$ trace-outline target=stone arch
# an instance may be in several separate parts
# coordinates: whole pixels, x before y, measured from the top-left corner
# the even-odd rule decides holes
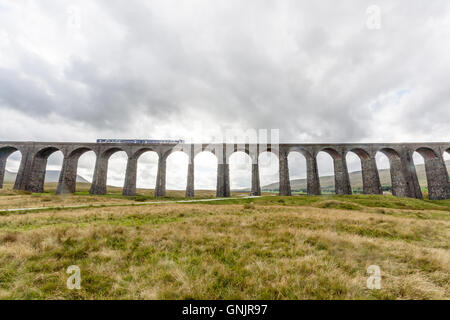
[[[425,160],[430,159],[437,158],[438,156],[438,155],[433,149],[426,147],[420,147],[416,149],[415,152],[418,152]]]
[[[88,182],[83,183],[83,188],[77,191],[89,191],[90,186],[92,182],[95,167],[95,163],[97,156],[96,152],[91,149],[87,148],[78,153],[74,154],[76,160],[75,184],[75,190],[77,187],[77,177],[79,176]]]
[[[316,155],[317,168],[318,172],[318,176],[320,176],[320,183],[321,193],[327,194],[330,193],[335,193],[334,164],[333,166],[334,159],[329,153],[319,150]]]
[[[18,153],[19,153],[21,158],[22,158],[22,153],[18,148],[10,146],[2,146],[4,147],[0,147],[0,189],[3,188],[4,178],[5,178],[6,168],[8,160],[13,154]]]
[[[324,147],[326,148],[322,148],[319,152],[325,152],[329,154],[333,159],[334,160],[341,159],[342,157],[340,153],[335,149],[330,147]]]
[[[360,156],[355,152],[355,148],[351,150],[348,150],[345,154],[345,158],[347,165],[349,173],[350,182],[351,188],[353,193],[360,194],[364,193],[363,189],[364,189],[363,183],[362,164],[362,160]]]
[[[279,158],[280,156],[280,151],[281,150],[269,147],[267,149],[263,150],[258,150],[258,154],[257,155],[258,159],[260,158],[262,154],[269,153],[267,154],[272,154],[276,157]]]
[[[217,178],[218,174],[217,170],[219,162],[217,156],[213,151],[208,149],[203,149],[205,151],[197,152],[194,157],[194,172],[195,172],[193,181],[195,190],[214,190],[217,186]]]
[[[128,157],[126,166],[124,184],[122,192],[123,196],[136,196],[137,187],[145,189],[151,189],[154,184],[154,193],[156,196],[157,182],[151,183],[149,179],[156,180],[156,175],[150,174],[156,169],[153,169],[154,163],[158,164],[161,158],[160,154],[156,148],[148,147],[143,147],[135,151],[126,153]],[[143,180],[140,176],[145,178],[146,183],[141,180]],[[149,157],[149,160],[144,158]]]
[[[279,161],[280,155],[270,149],[258,153],[258,160],[260,177],[261,189],[262,191],[275,192],[276,190],[280,191],[279,170]],[[272,186],[265,189],[263,187]]]
[[[100,153],[100,157],[103,159],[108,159],[114,154],[118,152],[126,152],[123,148],[117,147],[112,147],[108,149],[107,149]]]
[[[235,190],[247,188],[251,191],[252,179],[252,164],[253,162],[248,150],[240,150],[238,151],[234,151],[230,156],[228,160],[230,171],[230,188]],[[237,180],[236,177],[241,177],[243,176],[248,178],[245,184],[240,184],[236,183]]]
[[[158,162],[160,158],[159,154],[156,149],[150,148],[144,148],[137,151],[128,161],[135,161],[136,165],[135,171],[136,173],[136,187],[138,188],[151,189],[156,190],[156,182],[158,167]]]
[[[38,193],[43,193],[44,189],[45,176],[47,167],[47,163],[49,156],[56,152],[61,151],[60,149],[54,146],[46,146],[37,151],[34,156],[32,165],[31,176],[27,187],[27,191]]]
[[[189,158],[188,154],[182,150],[172,150],[167,156],[167,188],[170,190],[185,190],[187,183],[188,174]]]
[[[137,160],[144,154],[148,152],[153,152],[157,154],[159,159],[159,154],[156,149],[147,147],[143,148],[141,148],[136,151],[129,157],[134,158]]]
[[[362,192],[365,194],[382,194],[382,189],[378,171],[375,158],[370,155],[369,152],[361,148],[353,148],[348,151],[346,159],[350,151],[354,154],[359,158],[360,162],[360,173],[357,178],[356,173],[352,173],[352,179],[361,179],[362,185]]]
[[[129,157],[126,151],[120,148],[114,148],[107,150],[104,154],[107,164],[107,170],[106,174],[107,180],[107,185],[116,188],[122,188],[125,184],[126,173],[127,161]]]
[[[450,197],[450,187],[448,179],[448,172],[442,157],[432,149],[428,147],[420,147],[415,150],[419,154],[423,157],[425,164],[425,169],[428,191],[428,195],[430,200],[439,200],[446,199]]]
[[[64,159],[62,168],[57,189],[57,194],[61,194],[72,193],[76,192],[77,184],[77,180],[79,168],[79,160],[87,153],[93,153],[97,157],[96,152],[92,148],[86,147],[78,147],[73,150],[70,150],[66,155]]]
[[[119,147],[111,147],[107,149],[99,151],[97,156],[96,161],[93,179],[90,191],[91,194],[101,195],[106,194],[107,188],[107,183],[108,167],[109,161],[112,155],[117,152],[126,152],[125,150]]]
[[[95,153],[95,152],[92,148],[86,147],[79,147],[69,152],[68,157],[71,158],[78,158],[80,157],[87,152],[89,152],[91,151]]]
[[[408,197],[406,179],[404,175],[402,166],[401,159],[399,152],[394,149],[389,147],[385,147],[377,151],[380,152],[386,156],[389,161],[391,181],[392,190],[392,194],[395,196],[404,197]]]
[[[335,193],[344,195],[345,194],[352,194],[346,160],[342,153],[335,149],[330,147],[324,147],[319,151],[324,152],[329,154],[333,160],[333,167],[334,179]]]
[[[291,149],[288,154],[289,178],[291,182],[294,180],[301,180],[293,185],[291,183],[291,192],[306,193],[308,192],[307,179],[307,166],[308,168],[307,162],[311,157],[307,151],[303,149]],[[304,181],[306,183],[301,183]]]
[[[195,158],[200,154],[206,152],[208,152],[214,155],[217,159],[219,162],[219,157],[218,152],[215,151],[224,146],[221,144],[204,144],[200,146],[202,147],[195,146],[193,157],[194,158]]]
[[[288,157],[294,152],[300,153],[306,160],[306,191],[308,195],[320,195],[321,191],[319,175],[317,161],[317,154],[313,150],[309,150],[303,147],[298,146],[294,146],[289,148],[289,152]],[[288,163],[288,167],[291,162],[289,159]]]
[[[234,155],[238,153],[243,153],[247,155],[252,159],[252,157],[250,153],[248,148],[244,148],[238,149],[239,148],[234,148],[232,151],[227,154],[227,162],[228,164],[230,162],[230,158]]]
[[[365,150],[361,148],[353,148],[348,151],[354,153],[362,160],[366,160],[370,159],[370,157],[369,153]]]

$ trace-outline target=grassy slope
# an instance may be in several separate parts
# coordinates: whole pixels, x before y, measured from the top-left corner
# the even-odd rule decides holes
[[[367,298],[371,299],[450,298],[450,201],[426,201],[396,198],[391,196],[361,196],[283,197],[269,196],[256,199],[227,200],[201,204],[161,204],[142,207],[109,207],[72,210],[60,210],[0,216],[0,298],[28,299],[39,298],[65,298],[200,299],[204,298],[287,299],[334,299]],[[382,290],[373,291],[366,289],[366,268],[372,264],[380,265],[382,272]],[[81,267],[82,291],[70,291],[64,286],[68,276],[65,270],[72,263]],[[31,195],[11,194],[5,197],[37,200],[55,196],[49,194]],[[114,194],[95,198],[119,201],[130,201]],[[76,195],[70,197],[85,202],[86,195]]]

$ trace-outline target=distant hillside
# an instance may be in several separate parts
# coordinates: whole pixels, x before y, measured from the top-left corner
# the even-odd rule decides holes
[[[363,186],[362,183],[362,175],[361,171],[358,171],[349,173],[350,180],[352,188],[355,192],[362,191]],[[334,192],[334,176],[324,176],[320,178],[320,182],[322,190],[326,192]],[[292,191],[297,191],[306,192],[306,179],[295,179],[290,181]],[[426,179],[425,168],[424,164],[416,165],[416,171],[418,176],[419,182],[422,187],[426,186]],[[387,186],[391,185],[390,170],[388,169],[379,170],[379,174],[382,186]],[[262,191],[278,191],[279,186],[278,182],[276,182],[262,187]],[[450,176],[450,161],[446,161],[447,168]]]
[[[58,182],[59,180],[60,171],[58,170],[46,170],[45,182]],[[9,182],[14,183],[17,175],[17,173],[11,172],[7,170],[6,169],[5,175],[4,182]],[[79,175],[77,175],[77,182],[86,183],[91,183]]]

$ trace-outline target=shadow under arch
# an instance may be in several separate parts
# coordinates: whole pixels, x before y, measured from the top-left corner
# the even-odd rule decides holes
[[[9,146],[5,146],[0,148],[0,189],[4,187],[3,186],[6,170],[6,166],[9,158],[15,154],[16,153],[20,154],[20,158],[22,158],[22,152],[18,149],[14,147]],[[16,179],[17,181],[17,177],[19,174],[20,168],[17,174]],[[15,180],[14,183],[16,182]]]

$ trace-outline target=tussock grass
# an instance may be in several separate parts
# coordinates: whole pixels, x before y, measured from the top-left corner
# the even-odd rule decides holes
[[[148,206],[90,207],[74,210],[51,210],[39,212],[15,213],[0,216],[0,298],[5,299],[446,299],[450,298],[450,201],[424,201],[383,196],[359,196],[285,197],[269,196],[260,198],[177,204],[157,204]],[[373,264],[379,265],[382,272],[382,290],[370,290],[366,288],[367,267]],[[81,267],[82,289],[71,291],[66,288],[67,275],[65,271],[70,264]],[[12,195],[24,202],[55,196],[50,194],[38,195]],[[92,197],[97,201],[125,203],[137,203],[133,200],[110,197]],[[83,203],[88,197],[84,195],[73,195],[72,201]],[[58,200],[44,201],[46,205]]]
[[[344,201],[332,200],[325,200],[323,201],[319,201],[315,203],[314,204],[315,207],[322,208],[332,208],[336,209],[355,210],[361,210],[362,206],[359,205],[354,203]]]

